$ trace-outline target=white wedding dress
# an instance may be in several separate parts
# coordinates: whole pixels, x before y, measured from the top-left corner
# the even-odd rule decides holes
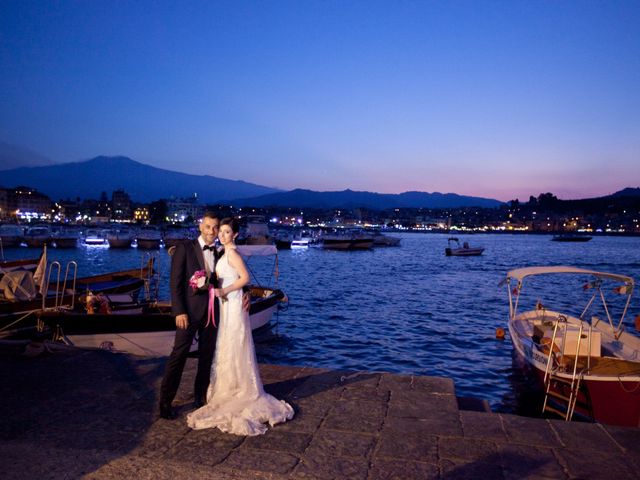
[[[267,428],[266,423],[273,425],[292,419],[294,415],[293,409],[286,401],[279,400],[265,392],[259,373],[248,313],[242,307],[242,290],[237,290],[228,294],[227,301],[218,300],[217,308],[221,308],[220,313],[214,364],[212,368],[210,385],[207,394],[207,404],[187,415],[188,426],[194,429],[217,428],[224,432],[239,435],[252,436],[266,433]],[[216,272],[223,288],[231,284],[239,278],[237,271],[228,263],[228,255],[223,255],[216,265]]]

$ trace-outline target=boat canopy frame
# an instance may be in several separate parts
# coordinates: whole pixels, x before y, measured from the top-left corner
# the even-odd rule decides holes
[[[579,319],[584,321],[584,317],[595,300],[599,296],[610,326],[617,340],[624,330],[623,321],[629,309],[635,283],[633,279],[629,276],[567,266],[532,266],[510,270],[501,284],[506,283],[509,297],[509,314],[512,321],[515,317],[517,312],[520,294],[524,284],[524,279],[531,276],[551,274],[572,274],[593,276],[595,280],[587,284],[587,288],[595,288],[594,292],[580,315]],[[615,326],[602,288],[603,279],[621,283],[619,293],[627,296],[625,304],[619,320]],[[512,290],[511,285],[513,280],[517,281],[516,288]]]

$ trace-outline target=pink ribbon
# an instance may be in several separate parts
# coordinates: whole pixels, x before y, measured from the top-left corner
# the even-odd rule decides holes
[[[205,329],[209,325],[210,321],[214,327],[216,326],[215,321],[215,291],[213,286],[209,284],[209,291],[208,289],[209,298],[208,307],[207,322],[205,325]]]

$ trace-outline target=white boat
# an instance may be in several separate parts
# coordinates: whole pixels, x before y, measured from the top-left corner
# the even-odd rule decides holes
[[[378,247],[399,246],[401,241],[400,237],[391,236],[387,235],[379,231],[373,231],[373,246]]]
[[[158,227],[151,225],[147,225],[141,227],[136,236],[137,246],[142,249],[157,249],[160,247],[161,237],[161,233]]]
[[[56,248],[77,248],[80,236],[78,231],[74,229],[70,228],[59,228],[54,230],[52,234],[52,239],[53,243]]]
[[[24,240],[28,247],[32,247],[41,248],[51,240],[51,231],[49,225],[38,225],[28,228],[25,234]]]
[[[0,226],[0,245],[5,248],[10,247],[16,247],[20,245],[24,238],[24,233],[23,228],[19,226],[14,224],[5,224]]]
[[[640,338],[625,331],[624,319],[628,311],[635,282],[628,276],[564,266],[538,267],[516,269],[508,272],[505,282],[508,288],[509,306],[508,328],[515,352],[533,371],[545,395],[543,411],[559,415],[567,421],[577,416],[601,423],[640,427]],[[567,297],[557,292],[561,287],[572,288],[576,290],[574,297],[583,296],[584,306],[576,305],[575,312],[560,311],[559,307],[543,304],[540,300],[540,291],[557,296],[554,304],[567,305]],[[533,295],[522,295],[525,281],[538,287]],[[519,311],[523,303],[531,303],[530,309]]]
[[[131,247],[134,238],[134,234],[130,227],[125,226],[113,227],[115,228],[110,229],[106,235],[107,241],[110,248],[127,248]]]
[[[464,241],[461,246],[459,240],[459,239],[455,237],[448,238],[448,247],[445,248],[445,256],[478,256],[482,254],[485,249],[482,247],[470,247],[468,242]]]
[[[94,246],[96,245],[101,246],[107,244],[106,233],[104,229],[96,228],[90,228],[85,231],[84,238],[84,244],[90,246]]]

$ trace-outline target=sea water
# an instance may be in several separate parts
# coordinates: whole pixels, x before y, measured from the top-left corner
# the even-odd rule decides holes
[[[257,344],[258,361],[267,363],[449,377],[455,381],[456,395],[486,399],[494,411],[525,413],[519,392],[529,380],[521,375],[512,357],[512,347],[508,333],[504,341],[496,338],[496,328],[507,328],[508,310],[507,286],[500,284],[510,269],[536,265],[567,265],[628,275],[640,282],[640,238],[597,236],[587,243],[552,242],[549,235],[480,234],[459,236],[471,245],[485,247],[483,255],[475,257],[445,257],[448,234],[400,234],[401,246],[359,251],[337,251],[314,248],[278,251],[278,257],[251,258],[248,264],[255,281],[267,285],[277,284],[289,297],[288,308],[278,313],[274,334],[261,339]],[[139,267],[151,254],[135,248],[122,250],[82,246],[71,250],[48,249],[48,259],[60,261],[63,273],[68,260],[76,260],[80,276]],[[555,278],[539,285],[540,302],[557,310],[572,308],[575,315],[582,313],[575,305],[584,306],[584,292],[581,285],[567,285]],[[155,252],[160,273],[159,297],[168,300],[170,258],[163,248]],[[4,249],[6,259],[38,257],[40,250],[23,248]],[[640,313],[640,300],[636,294],[629,310],[626,331],[634,331],[633,318]]]

